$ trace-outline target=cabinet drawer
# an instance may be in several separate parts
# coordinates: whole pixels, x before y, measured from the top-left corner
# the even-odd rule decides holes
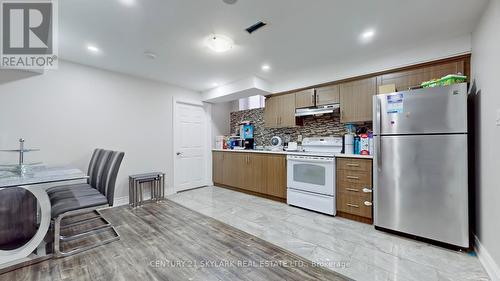
[[[372,218],[372,202],[364,199],[362,196],[351,195],[343,193],[339,193],[337,197],[337,210],[346,213],[359,216],[368,218]]]
[[[360,200],[371,202],[373,201],[372,198],[372,190],[371,188],[363,187],[350,186],[344,185],[346,186],[338,186],[337,189],[337,194],[342,196],[346,195],[347,196],[356,196],[360,198]]]
[[[372,160],[363,159],[345,158],[338,158],[337,161],[337,169],[345,170],[358,171],[365,171],[367,172],[372,170]]]
[[[338,185],[346,185],[360,187],[370,187],[371,189],[372,183],[372,178],[371,171],[365,172],[367,171],[359,171],[341,170],[337,170],[337,181]]]

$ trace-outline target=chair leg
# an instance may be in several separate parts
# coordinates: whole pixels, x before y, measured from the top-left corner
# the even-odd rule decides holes
[[[96,210],[91,210],[96,212],[101,220],[103,220],[106,224],[101,226],[95,227],[84,232],[76,234],[69,236],[64,236],[60,234],[61,226],[61,221],[69,214],[63,214],[54,219],[54,256],[58,258],[61,257],[65,257],[73,255],[79,253],[116,241],[120,239],[119,235],[115,228]],[[93,235],[106,230],[111,230],[115,236],[113,237],[88,246],[75,248],[75,249],[65,252],[61,250],[61,242],[66,242],[84,238]],[[77,222],[77,225],[81,224],[86,220],[81,220]],[[91,218],[87,219],[87,221],[95,220],[95,216]]]
[[[60,247],[60,239],[59,241],[60,235],[60,227],[63,216],[62,215],[55,218],[54,223],[54,256],[57,257],[61,254]]]

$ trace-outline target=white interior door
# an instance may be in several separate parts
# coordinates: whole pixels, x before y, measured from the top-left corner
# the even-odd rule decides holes
[[[207,185],[207,143],[208,139],[207,135],[206,116],[204,108],[202,103],[199,104],[179,101],[174,100],[174,190],[177,192]]]

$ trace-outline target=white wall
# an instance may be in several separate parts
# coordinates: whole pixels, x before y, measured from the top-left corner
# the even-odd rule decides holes
[[[212,147],[214,147],[215,141],[216,136],[226,135],[230,135],[230,113],[233,108],[232,102],[225,102],[223,103],[212,104]]]
[[[480,91],[476,127],[477,166],[476,197],[476,227],[475,231],[481,245],[479,255],[492,275],[500,281],[500,202],[500,183],[499,179],[500,165],[500,127],[495,124],[497,110],[500,110],[500,39],[499,35],[500,21],[500,0],[491,0],[482,18],[473,34],[472,49],[472,75],[477,83],[477,87]]]
[[[125,155],[118,177],[115,198],[128,195],[128,175],[156,170],[165,171],[167,175],[167,192],[172,192],[173,148],[172,101],[174,96],[201,100],[200,94],[166,84],[101,70],[67,62],[60,62],[58,70],[49,71],[45,74],[0,85],[0,148],[16,148],[18,137],[26,138],[26,146],[40,148],[41,152],[33,152],[26,156],[26,161],[42,161],[48,165],[71,165],[86,171],[93,149],[98,147],[124,151]],[[17,162],[16,158],[0,154],[0,162]]]

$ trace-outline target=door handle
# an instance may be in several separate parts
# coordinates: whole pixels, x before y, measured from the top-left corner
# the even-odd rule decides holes
[[[177,152],[176,155],[179,156],[183,154],[181,152]]]
[[[381,99],[380,97],[376,97],[377,101],[377,105],[376,116],[377,119],[375,123],[375,135],[376,133],[378,139],[376,142],[376,148],[377,167],[378,171],[381,171],[381,130],[382,122],[381,103]]]
[[[359,192],[359,189],[350,188],[346,188],[347,191],[358,192]]]
[[[368,206],[372,206],[374,204],[372,202],[366,201],[365,200],[364,205]]]
[[[363,192],[366,193],[372,193],[372,189],[367,188],[363,188]]]
[[[359,177],[355,176],[346,176],[346,178],[351,179],[355,179],[359,180]]]
[[[359,206],[354,204],[347,203],[347,206],[357,208],[359,208]]]

